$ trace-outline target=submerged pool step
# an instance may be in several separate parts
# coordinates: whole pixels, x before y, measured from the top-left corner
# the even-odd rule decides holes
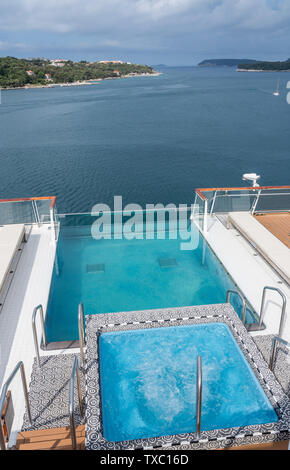
[[[101,263],[97,263],[99,264],[87,264],[86,267],[86,272],[89,273],[104,273],[105,271],[105,264]]]
[[[165,268],[176,267],[178,264],[175,258],[159,258],[158,261],[159,265],[161,268]]]

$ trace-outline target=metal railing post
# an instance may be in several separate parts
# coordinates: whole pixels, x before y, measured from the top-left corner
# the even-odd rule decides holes
[[[262,189],[258,190],[256,198],[252,206],[250,211],[252,215],[253,214],[254,214],[255,211],[261,194],[261,190]]]
[[[229,290],[228,289],[227,294],[226,302],[229,303],[231,293],[232,294],[238,295],[242,302],[242,307],[243,305],[242,312],[242,322],[245,326],[246,318],[246,305],[244,297],[237,291],[233,290]]]
[[[201,417],[202,395],[202,361],[201,356],[198,355],[197,360],[197,371],[196,392],[196,436],[198,440],[200,439],[201,429]]]
[[[83,367],[85,364],[85,355],[84,351],[85,345],[85,341],[84,322],[84,312],[83,305],[84,304],[80,303],[78,309],[78,327],[79,333],[80,351],[82,363]]]
[[[76,356],[74,360],[70,381],[69,390],[69,408],[70,424],[72,444],[73,449],[77,449],[77,440],[75,427],[74,416],[74,392],[75,378],[76,376],[77,382],[78,398],[80,414],[81,418],[83,417],[83,412],[82,395],[80,383],[79,370],[78,358]]]
[[[35,218],[38,225],[40,226],[41,222],[40,220],[39,213],[37,205],[36,200],[32,199],[32,206]]]
[[[213,211],[217,195],[217,191],[215,191],[211,207],[210,211],[210,215],[214,214],[213,213]]]
[[[281,318],[279,328],[278,336],[280,337],[282,336],[285,324],[286,316],[286,306],[287,300],[285,294],[279,289],[275,287],[267,286],[265,286],[263,290],[262,300],[261,305],[259,323],[259,328],[262,325],[265,314],[265,308],[264,310],[265,305],[266,291],[269,290],[275,291],[281,296],[283,303],[282,302]]]
[[[28,417],[30,424],[32,424],[32,418],[28,392],[26,378],[25,374],[24,365],[21,360],[16,366],[11,374],[3,386],[2,391],[0,398],[0,417],[2,414],[3,408],[5,403],[8,387],[18,371],[20,369],[23,388],[27,411]],[[6,446],[5,442],[1,419],[0,422],[0,450],[6,450]]]
[[[40,355],[39,351],[39,347],[37,333],[35,321],[36,321],[36,316],[39,310],[40,311],[41,327],[42,330],[43,344],[45,346],[47,345],[45,331],[43,308],[41,304],[34,308],[32,319],[32,327],[34,340],[35,350],[38,362],[39,367],[41,367]]]
[[[204,200],[204,207],[203,224],[203,232],[206,233],[207,233],[207,227],[208,229],[207,225],[208,209],[208,201],[206,200]]]
[[[284,340],[280,337],[278,336],[274,336],[272,340],[272,344],[270,357],[269,366],[270,370],[273,371],[274,365],[274,359],[276,354],[277,342],[279,342],[284,345],[290,349],[290,343]]]
[[[53,243],[55,243],[57,238],[56,236],[55,219],[55,211],[54,207],[50,207],[49,211],[50,217],[50,222],[52,234],[52,239]]]

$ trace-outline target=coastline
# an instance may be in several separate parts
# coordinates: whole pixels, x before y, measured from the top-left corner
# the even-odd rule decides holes
[[[237,68],[236,71],[239,72],[265,72],[270,73],[275,72],[273,73],[282,72],[290,72],[290,69],[284,70],[273,69],[273,70],[254,69],[243,69]]]
[[[40,89],[47,88],[66,87],[81,86],[92,85],[96,85],[105,80],[113,80],[118,79],[131,78],[149,76],[158,76],[163,73],[154,71],[153,73],[132,73],[125,75],[113,77],[109,77],[93,79],[81,81],[62,83],[54,83],[42,84],[28,85],[21,87],[13,87],[1,88],[2,91],[7,90],[17,90]]]

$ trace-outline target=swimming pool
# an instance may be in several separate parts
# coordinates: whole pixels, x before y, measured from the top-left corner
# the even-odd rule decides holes
[[[197,245],[193,250],[180,250],[181,238],[171,239],[166,231],[166,239],[145,239],[95,240],[91,235],[92,218],[88,216],[72,217],[61,219],[55,266],[52,279],[46,318],[46,334],[48,342],[71,341],[78,339],[77,312],[79,303],[83,301],[85,314],[92,314],[206,304],[225,302],[227,289],[237,289],[232,280],[196,228]],[[255,316],[248,307],[246,319],[246,323],[256,323]],[[239,298],[233,297],[232,301],[238,313],[242,313]]]
[[[196,360],[198,353],[202,358],[203,382],[201,430],[206,431],[277,422],[278,417],[233,336],[228,326],[222,323],[178,326],[104,333],[99,336],[99,353],[103,435],[105,439],[114,442],[195,432],[196,422]]]

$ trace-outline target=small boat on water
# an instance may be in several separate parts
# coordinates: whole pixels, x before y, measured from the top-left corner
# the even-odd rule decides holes
[[[279,90],[280,84],[280,80],[278,80],[277,84],[277,88],[274,92],[273,95],[275,96],[279,96],[280,94]]]

